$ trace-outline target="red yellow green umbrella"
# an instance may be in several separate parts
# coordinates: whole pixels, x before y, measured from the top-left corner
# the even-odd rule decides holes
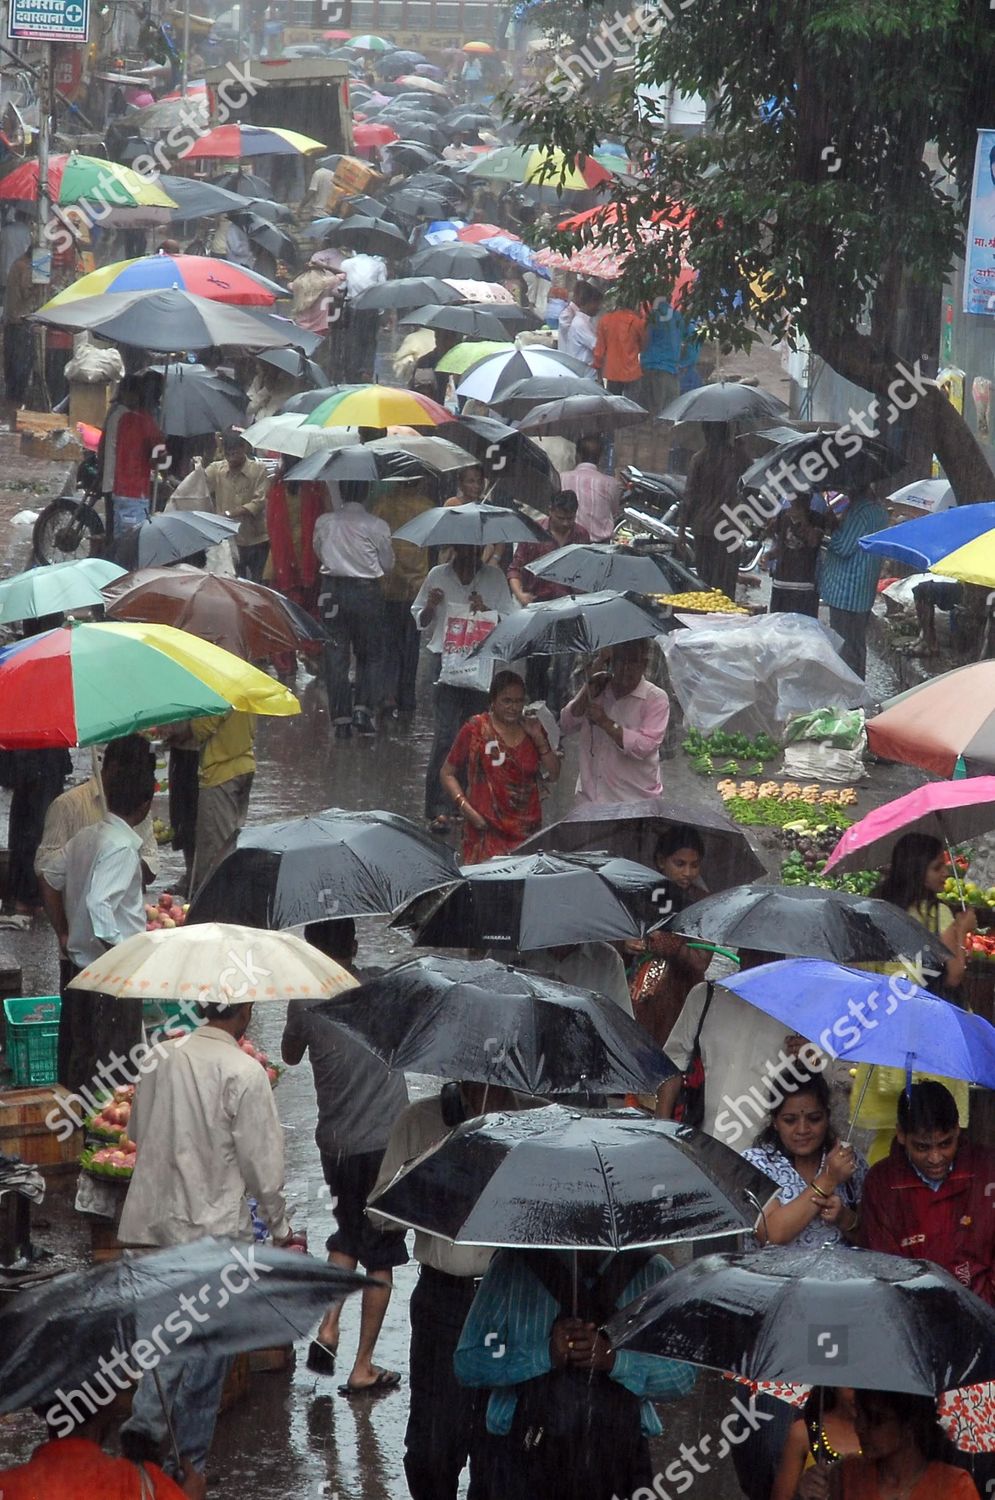
[[[314,151],[325,150],[323,143],[299,133],[282,127],[269,127],[232,123],[217,126],[203,134],[194,144],[181,154],[181,159],[214,158],[237,160],[260,155],[304,155]]]
[[[453,415],[437,402],[420,393],[384,385],[368,384],[341,387],[310,412],[303,426],[334,427],[387,427],[397,425],[416,427],[432,427],[450,423]]]
[[[87,200],[118,208],[163,208],[165,217],[178,206],[159,186],[126,166],[106,160],[73,152],[50,156],[48,168],[48,186],[51,200],[62,207]],[[34,158],[19,165],[0,182],[0,200],[37,202],[40,164]]]
[[[85,297],[107,293],[125,293],[176,287],[214,301],[243,306],[272,306],[278,297],[286,295],[285,289],[256,272],[228,261],[207,256],[158,254],[111,263],[92,271],[58,293],[45,304],[45,310]]]
[[[300,712],[298,700],[277,681],[237,657],[180,629],[143,623],[72,623],[18,642],[0,650],[0,746],[13,749],[96,744],[156,725],[235,710],[287,717]]]

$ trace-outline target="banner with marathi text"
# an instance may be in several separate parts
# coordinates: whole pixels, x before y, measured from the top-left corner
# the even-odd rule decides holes
[[[964,268],[964,311],[970,314],[995,315],[995,130],[979,130],[972,189]]]

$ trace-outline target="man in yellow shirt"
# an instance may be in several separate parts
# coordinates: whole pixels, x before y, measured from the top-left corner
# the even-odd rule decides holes
[[[241,524],[237,536],[239,576],[255,582],[261,582],[269,552],[269,542],[266,509],[271,476],[265,464],[250,457],[251,450],[237,431],[232,429],[222,435],[223,459],[207,465],[204,472],[211,492],[214,510],[239,520]]]
[[[427,574],[429,563],[428,550],[409,542],[393,540],[394,566],[380,581],[385,601],[385,650],[383,660],[383,716],[397,719],[399,713],[412,713],[415,708],[415,685],[419,658],[420,636],[411,611],[411,605]],[[392,533],[420,514],[434,507],[434,501],[425,493],[421,479],[403,485],[393,484],[385,487],[385,494],[371,507],[374,514],[387,522]]]
[[[256,719],[254,714],[230,710],[226,715],[202,717],[189,721],[189,731],[200,746],[198,803],[195,842],[194,883],[199,887],[234,844],[235,838],[245,823],[256,765],[254,750]]]

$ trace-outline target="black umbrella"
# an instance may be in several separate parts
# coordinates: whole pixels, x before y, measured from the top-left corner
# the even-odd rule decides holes
[[[385,113],[380,119],[397,127],[403,127],[404,138],[431,148],[439,147],[445,144],[445,137],[435,126],[417,118],[414,111],[408,112],[396,112],[389,116]]]
[[[62,327],[76,331],[85,329],[112,342],[161,352],[190,351],[222,346],[235,346],[253,349],[282,346],[296,341],[294,324],[255,310],[221,304],[176,288],[161,290],[91,296],[32,315],[32,320],[48,326]],[[284,321],[289,331],[284,334],[279,325]]]
[[[166,566],[192,557],[223,541],[234,537],[240,526],[239,521],[209,512],[192,510],[156,514],[139,526],[128,529],[115,538],[113,550],[115,561],[132,571],[142,568]]]
[[[238,168],[222,172],[214,181],[214,185],[221,187],[249,198],[271,199],[271,185],[262,177],[249,171]]]
[[[274,338],[266,347],[290,347],[301,350],[307,355],[312,355],[321,343],[321,336],[299,326],[289,318],[260,308],[245,308],[241,310],[260,323],[273,334],[283,333],[284,337],[277,342]]]
[[[529,564],[529,571],[537,577],[563,585],[579,593],[591,593],[606,590],[621,592],[628,591],[649,595],[680,592],[701,587],[700,582],[686,569],[662,551],[650,551],[608,543],[582,543],[567,545]]]
[[[568,396],[586,399],[601,398],[604,389],[597,384],[592,371],[589,376],[569,375],[558,377],[547,375],[535,375],[509,382],[503,373],[489,403],[510,418],[524,418],[539,404],[557,402]]]
[[[492,493],[495,504],[514,499],[541,509],[546,508],[552,495],[560,489],[559,477],[548,454],[534,442],[520,434],[517,429],[490,417],[464,415],[450,424],[445,424],[437,431],[470,450],[482,465],[495,487]]]
[[[243,390],[233,381],[202,365],[171,363],[167,365],[153,365],[148,368],[159,376],[162,386],[159,419],[161,428],[167,435],[187,437],[223,431],[230,426],[244,424],[247,397]]]
[[[390,144],[391,159],[406,167],[430,166],[437,158],[432,148],[419,142],[406,139],[402,139]]]
[[[789,956],[824,959],[844,964],[887,962],[903,957],[943,968],[949,952],[920,922],[892,903],[871,897],[809,886],[758,885],[740,885],[706,898],[671,919],[667,926],[691,939]]]
[[[515,303],[467,303],[470,307],[485,312],[507,327],[534,328],[542,325],[542,321],[532,309]]]
[[[280,203],[267,197],[249,197],[248,202],[248,210],[256,215],[273,223],[293,223],[295,216],[293,208],[288,204]]]
[[[350,993],[349,999],[320,1005],[315,1011],[362,1043],[392,1069],[509,1088],[539,1097],[561,1094],[620,1095],[628,1092],[652,1093],[677,1070],[651,1042],[645,1030],[609,998],[489,960],[422,958],[400,965]]]
[[[601,391],[552,399],[535,406],[519,423],[522,432],[539,435],[582,435],[586,433],[613,431],[642,424],[650,418],[647,410],[636,402],[623,396]]]
[[[647,596],[607,591],[600,593],[536,602],[503,619],[471,655],[485,654],[504,661],[513,661],[531,654],[552,655],[565,652],[593,654],[610,646],[634,640],[647,639],[679,628],[671,610],[654,604]]]
[[[326,236],[336,244],[369,254],[394,259],[406,257],[410,251],[410,244],[404,232],[394,224],[381,218],[353,213]]]
[[[427,62],[425,56],[419,52],[403,50],[380,54],[377,59],[377,69],[385,78],[393,80],[408,72],[415,66]]]
[[[320,240],[326,243],[331,243],[335,233],[345,221],[341,216],[324,216],[314,220],[302,231],[304,238],[311,240]]]
[[[444,162],[438,161],[433,169],[417,173],[409,178],[403,190],[424,189],[443,197],[455,200],[463,197],[464,191],[462,187],[443,174]]]
[[[483,546],[492,542],[528,542],[546,539],[547,534],[540,527],[512,509],[476,502],[452,506],[438,507],[422,513],[406,523],[394,533],[395,538],[423,547],[450,545]]]
[[[460,875],[453,851],[413,823],[396,814],[379,811],[352,811],[330,808],[314,815],[243,829],[234,848],[202,886],[190,906],[189,921],[239,921],[259,928],[280,929],[326,918],[389,914],[418,895],[445,885]]]
[[[652,868],[603,855],[530,853],[498,857],[461,869],[462,881],[445,892],[417,900],[396,917],[396,925],[413,928],[418,946],[509,949],[521,952],[598,940],[612,942],[641,937],[659,922],[663,878]]]
[[[493,129],[497,122],[489,111],[481,107],[460,106],[445,115],[440,123],[451,131],[475,130],[480,126]]]
[[[309,1335],[329,1304],[371,1284],[367,1278],[307,1256],[263,1246],[207,1238],[188,1244],[145,1252],[124,1251],[119,1259],[19,1292],[0,1313],[0,1412],[18,1411],[93,1379],[100,1369],[121,1370],[119,1389],[127,1389],[146,1367],[133,1363],[132,1348],[155,1329],[171,1354],[224,1356],[258,1348],[279,1346]],[[201,1302],[206,1315],[176,1321],[181,1305]]]
[[[774,418],[787,414],[789,407],[781,399],[757,387],[746,386],[737,382],[715,382],[683,394],[667,405],[657,420],[673,422],[725,422]]]
[[[438,191],[403,188],[392,194],[389,200],[390,207],[395,214],[406,221],[415,224],[448,216],[453,200],[443,196]],[[439,272],[436,268],[426,271],[412,269],[411,274],[447,275],[448,271]]]
[[[812,455],[822,461],[822,485],[844,489],[855,482],[863,485],[890,477],[904,467],[908,460],[886,444],[864,436],[851,427],[823,429],[794,435],[790,440],[781,443],[750,466],[739,479],[740,487],[747,490],[759,490],[772,483],[776,495],[786,500],[791,493],[806,494],[821,486],[809,461],[800,467]]]
[[[703,842],[702,877],[708,890],[719,890],[764,875],[766,867],[744,831],[719,810],[683,800],[660,798],[631,803],[579,806],[559,822],[547,826],[519,847],[522,853],[542,850],[569,853],[599,851],[652,866],[659,838],[673,827],[689,825],[697,830]]]
[[[416,308],[398,321],[403,326],[414,326],[448,330],[471,338],[496,342],[513,342],[503,324],[489,310],[483,311],[469,305],[452,305],[448,306],[424,306]]]
[[[613,1347],[683,1360],[729,1371],[756,1381],[897,1391],[934,1397],[949,1389],[990,1380],[995,1374],[995,1311],[952,1276],[930,1262],[836,1247],[808,1250],[776,1246],[738,1256],[715,1254],[698,1259],[649,1291],[612,1319],[606,1329]]]
[[[298,349],[287,348],[262,351],[255,356],[258,361],[302,381],[308,382],[312,388],[318,388],[324,385],[328,376],[316,363],[309,359]]]
[[[176,223],[194,219],[245,211],[249,204],[244,196],[221,187],[217,184],[192,178],[162,174],[157,179],[164,192],[178,205],[169,217]]]
[[[352,446],[333,449],[318,449],[296,463],[284,476],[288,482],[319,480],[326,482],[345,480],[375,483],[383,479],[412,480],[421,478],[423,467],[401,450],[371,452],[369,445],[357,444]]]
[[[464,1245],[622,1251],[750,1230],[757,1219],[757,1204],[768,1201],[774,1184],[724,1144],[700,1131],[626,1110],[585,1112],[552,1105],[515,1113],[486,1115],[461,1125],[436,1146],[402,1169],[393,1182],[370,1199],[370,1208],[400,1224]]]
[[[429,246],[413,254],[408,261],[409,274],[414,275],[429,275],[459,279],[483,279],[483,268],[491,263],[491,258],[486,250],[479,246],[457,242],[445,242],[438,245]],[[421,217],[431,216],[425,212]]]
[[[244,229],[250,242],[266,250],[275,257],[293,263],[297,258],[297,247],[293,238],[268,218],[255,212],[237,216]]]
[[[356,214],[368,215],[377,218],[390,218],[390,209],[374,197],[364,194],[356,194],[341,199],[338,205],[345,216]]]
[[[429,303],[436,305],[459,305],[464,300],[458,292],[439,279],[431,277],[405,277],[386,282],[363,291],[353,301],[352,306],[358,310],[402,310],[412,307],[419,307]]]

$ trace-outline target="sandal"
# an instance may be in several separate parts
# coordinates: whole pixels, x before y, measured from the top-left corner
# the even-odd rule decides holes
[[[358,1396],[369,1396],[385,1394],[395,1390],[400,1386],[402,1378],[399,1372],[382,1369],[377,1372],[374,1381],[368,1384],[357,1386],[349,1382],[338,1388],[339,1394],[350,1398]]]

